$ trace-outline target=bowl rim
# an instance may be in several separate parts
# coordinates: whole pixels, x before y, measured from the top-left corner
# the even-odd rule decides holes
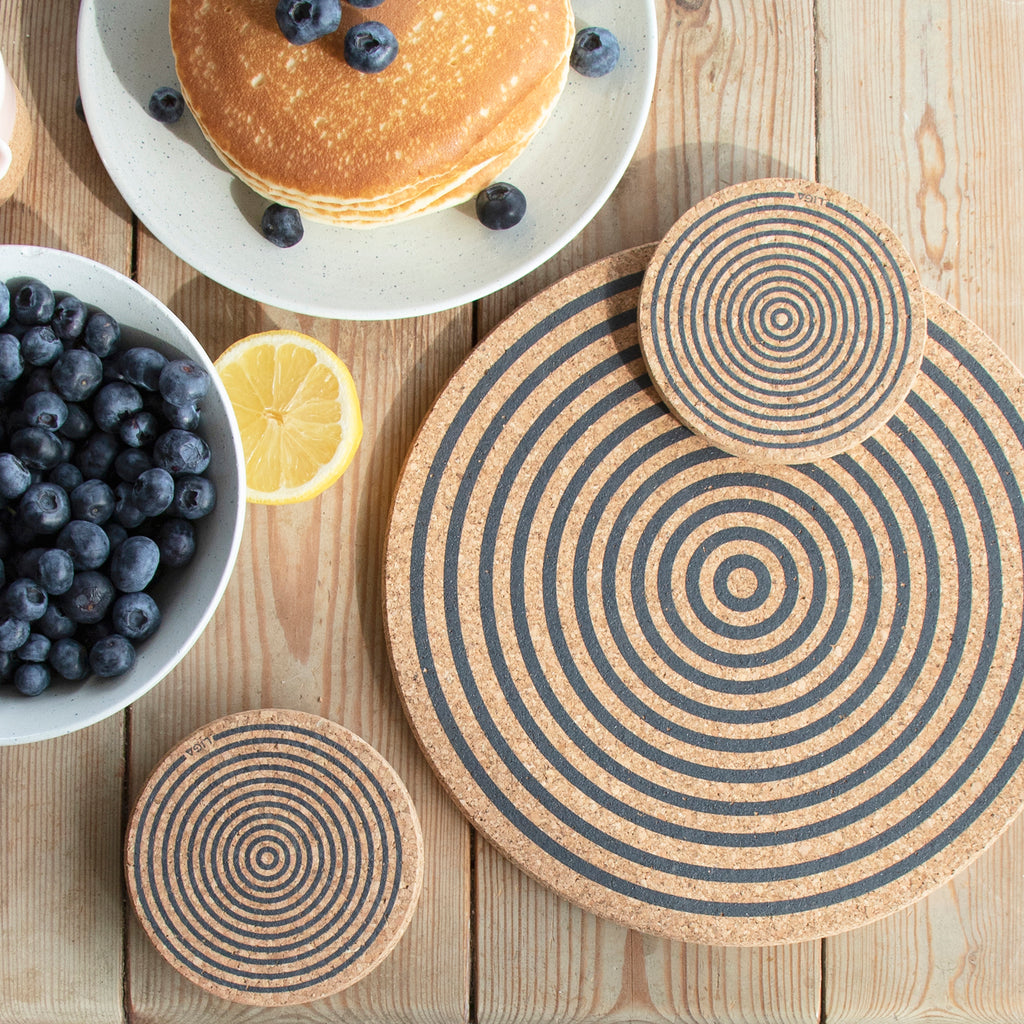
[[[160,344],[180,349],[182,337],[194,348],[194,353],[211,377],[211,387],[224,411],[231,443],[229,452],[224,452],[225,464],[233,464],[239,488],[232,502],[217,502],[225,515],[230,515],[230,505],[234,503],[234,518],[230,528],[230,544],[205,607],[172,656],[150,677],[113,696],[109,703],[51,725],[46,715],[39,716],[37,727],[0,735],[0,747],[21,745],[72,734],[118,714],[152,689],[168,675],[194,646],[220,604],[237,560],[246,518],[245,462],[239,430],[230,400],[210,357],[188,326],[159,298],[131,278],[102,262],[67,250],[37,245],[2,243],[0,247],[0,265],[18,259],[25,264],[25,272],[11,273],[0,271],[0,282],[33,276],[33,263],[56,260],[103,279],[126,294],[126,305],[131,297],[165,321],[169,333],[155,338]],[[124,317],[123,324],[131,330],[154,337],[152,331]],[[46,282],[58,295],[72,293],[55,280]],[[88,307],[108,309],[86,295],[77,295]],[[39,268],[43,280],[45,271]]]

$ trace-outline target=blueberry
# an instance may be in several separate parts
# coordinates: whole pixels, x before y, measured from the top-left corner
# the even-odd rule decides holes
[[[88,311],[84,303],[73,295],[64,295],[56,303],[50,324],[58,338],[65,342],[73,342],[78,340],[82,335],[88,315]]]
[[[187,565],[194,555],[196,544],[194,527],[189,520],[178,518],[168,518],[161,522],[155,538],[159,546],[162,564],[169,567],[178,568]]]
[[[103,524],[103,528],[107,534],[110,542],[111,550],[120,545],[128,536],[127,530],[117,522],[112,520]]]
[[[134,535],[129,537],[113,551],[110,557],[109,570],[110,581],[121,592],[136,592],[144,590],[153,578],[159,564],[159,548],[155,541],[143,535]]]
[[[493,230],[503,230],[515,226],[522,220],[526,210],[526,200],[524,194],[515,186],[505,182],[498,182],[490,185],[478,194],[475,201],[476,216],[484,226]]]
[[[47,636],[53,641],[66,637],[70,637],[74,635],[77,626],[61,611],[56,602],[50,601],[43,616],[34,624],[37,631]]]
[[[194,520],[205,516],[212,511],[216,503],[216,494],[215,485],[208,477],[191,474],[185,474],[177,478],[175,490],[175,497],[171,507],[172,514],[186,519]]]
[[[76,568],[72,556],[66,551],[59,548],[50,548],[41,554],[36,572],[36,577],[41,587],[51,596],[63,594],[70,588]]]
[[[130,641],[118,634],[112,634],[93,644],[89,651],[89,663],[93,672],[100,677],[109,678],[123,674],[131,669],[135,661],[135,651]]]
[[[48,595],[35,580],[27,577],[20,577],[9,584],[4,593],[4,603],[8,614],[25,622],[33,622],[41,617],[44,613],[48,604]]]
[[[0,282],[0,324],[4,324],[9,319],[11,311],[11,298],[9,289],[5,283]]]
[[[88,437],[92,432],[95,426],[90,415],[79,405],[70,400],[67,404],[68,416],[59,432],[62,436],[73,441],[81,441]]]
[[[103,431],[114,432],[122,420],[143,408],[143,401],[140,393],[133,385],[115,381],[104,385],[97,391],[93,400],[92,412],[95,423]]]
[[[107,476],[123,446],[119,438],[114,435],[98,431],[89,436],[79,447],[74,459],[75,463],[82,473],[85,479],[94,478],[101,479]]]
[[[26,398],[22,406],[28,426],[41,427],[53,431],[58,431],[63,425],[66,420],[68,412],[66,403],[57,393],[44,391],[35,393]]]
[[[30,485],[21,498],[18,507],[18,519],[32,531],[42,534],[55,534],[70,520],[70,505],[67,493],[60,487],[47,481]]]
[[[131,641],[138,641],[148,638],[158,629],[161,621],[161,613],[155,601],[149,594],[138,592],[122,594],[114,603],[112,611],[112,624],[115,631]]]
[[[200,411],[195,404],[176,406],[163,400],[160,410],[164,418],[171,427],[192,431],[197,429],[201,420]]]
[[[87,650],[100,640],[113,634],[109,612],[104,618],[96,622],[79,624],[76,629],[75,638],[85,646]]]
[[[135,505],[132,499],[132,485],[124,482],[117,484],[115,490],[115,507],[114,516],[116,521],[129,530],[133,530],[144,522],[147,517]]]
[[[342,10],[340,0],[278,0],[275,11],[277,24],[288,41],[296,45],[303,45],[337,30],[340,26]]]
[[[30,278],[23,281],[12,295],[12,311],[14,319],[21,324],[30,325],[45,325],[53,315],[55,307],[55,297],[51,288],[39,280]]]
[[[73,490],[83,482],[83,477],[81,471],[71,463],[67,461],[60,463],[51,470],[48,477],[49,481],[61,487],[70,494]]]
[[[159,515],[168,509],[174,499],[175,491],[175,480],[167,470],[157,467],[141,472],[132,485],[132,501],[136,508],[145,515],[150,517]]]
[[[8,614],[1,614],[0,619],[0,651],[13,651],[24,644],[30,635],[31,629],[28,622]]]
[[[23,645],[16,650],[16,656],[24,662],[46,662],[51,646],[51,640],[47,637],[40,633],[30,632],[29,637]]]
[[[10,451],[17,456],[28,469],[49,470],[56,466],[64,457],[63,447],[60,440],[54,432],[43,427],[29,426],[15,431],[10,438]]]
[[[350,5],[357,8],[373,8],[381,5],[385,0],[349,0]]]
[[[138,346],[125,350],[119,357],[117,367],[124,381],[148,391],[156,391],[159,386],[160,373],[168,360],[160,353],[154,349],[143,346]]]
[[[208,392],[211,382],[210,374],[195,361],[188,359],[177,359],[168,361],[161,371],[159,378],[159,393],[169,403],[180,406],[193,405],[200,401]]]
[[[51,374],[51,367],[45,366],[30,366],[22,381],[23,394],[27,395],[44,391],[55,391]]]
[[[0,454],[0,497],[7,499],[13,499],[25,493],[31,482],[31,476],[29,470],[18,457],[8,452]]]
[[[89,671],[88,653],[84,645],[69,637],[57,638],[52,644],[48,656],[48,661],[53,671],[63,678],[74,681],[83,679],[88,675]]]
[[[129,447],[120,452],[114,460],[113,469],[120,480],[132,484],[140,474],[154,465],[152,457],[146,450]]]
[[[29,328],[21,338],[21,346],[22,358],[26,364],[39,367],[48,366],[54,363],[64,350],[63,344],[57,337],[50,325],[38,325]]]
[[[76,571],[98,569],[106,562],[110,552],[109,537],[101,526],[85,520],[70,520],[57,535],[57,547],[70,556]],[[40,559],[40,571],[43,564]]]
[[[69,402],[81,402],[93,394],[103,382],[103,365],[99,356],[85,348],[73,348],[65,351],[58,356],[51,369],[51,377],[55,391]]]
[[[120,325],[115,319],[103,312],[95,312],[87,320],[83,337],[86,348],[101,358],[108,358],[117,348],[120,341]]]
[[[173,87],[163,86],[154,90],[148,101],[148,111],[152,117],[163,123],[175,123],[182,117],[185,107],[182,95],[178,89]]]
[[[41,556],[47,549],[41,545],[18,551],[13,560],[14,576],[37,578],[38,567]]]
[[[24,371],[24,362],[22,358],[20,340],[13,335],[8,333],[2,333],[0,337],[0,381],[7,382],[17,380]]]
[[[30,697],[40,695],[51,683],[51,673],[46,664],[34,662],[23,662],[14,670],[13,679],[15,688],[25,696]]]
[[[579,73],[588,77],[600,77],[610,72],[617,64],[620,54],[619,44],[614,34],[605,28],[590,27],[582,29],[576,34],[570,56],[570,66]]]
[[[263,213],[260,226],[261,232],[265,238],[280,248],[286,248],[294,246],[303,238],[304,230],[301,215],[298,210],[281,204],[273,203],[266,208]]]
[[[76,574],[69,590],[58,598],[60,609],[72,621],[79,624],[98,623],[104,618],[115,597],[114,587],[106,576],[94,570],[87,570]]]
[[[173,428],[161,435],[153,445],[153,458],[155,465],[168,471],[173,475],[184,473],[201,473],[208,467],[211,456],[209,447],[200,436],[191,432]]]
[[[390,65],[398,54],[398,42],[392,31],[380,22],[367,21],[353,25],[347,32],[344,41],[344,57],[347,64],[356,70],[367,73],[378,73]]]
[[[117,432],[121,440],[131,448],[142,448],[153,443],[160,430],[160,424],[155,415],[144,409],[128,416],[120,422]]]

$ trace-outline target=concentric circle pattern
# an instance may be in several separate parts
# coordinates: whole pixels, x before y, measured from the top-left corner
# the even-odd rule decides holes
[[[729,187],[697,205],[676,223],[656,251],[641,293],[641,340],[652,378],[667,405],[690,427],[731,454],[783,463],[804,463],[836,454],[869,437],[901,405],[918,372],[926,341],[926,312],[917,273],[899,240],[876,216],[851,198],[811,182],[773,179]]]
[[[126,861],[129,890],[142,923],[161,953],[184,975],[215,994],[239,1002],[267,1005],[304,1002],[340,991],[376,966],[393,948],[407,926],[418,899],[422,876],[422,842],[417,819],[404,786],[380,755],[352,733],[313,715],[265,710],[229,716],[198,731],[173,750],[153,773],[137,802],[128,835]]]
[[[387,624],[395,673],[410,720],[433,765],[471,821],[513,860],[567,898],[604,917],[671,938],[722,944],[765,944],[833,933],[889,913],[947,880],[999,834],[1022,803],[1024,570],[1024,384],[1010,364],[980,332],[936,299],[930,307],[930,345],[916,386],[884,428],[843,455],[798,467],[740,460],[692,433],[658,400],[640,351],[636,309],[650,248],[624,253],[579,272],[526,305],[476,349],[438,400],[409,455],[396,497],[386,560]]]

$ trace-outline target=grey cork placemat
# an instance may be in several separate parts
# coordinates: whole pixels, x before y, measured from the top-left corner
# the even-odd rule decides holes
[[[322,718],[291,711],[265,709],[231,715],[204,726],[169,752],[151,775],[135,805],[126,840],[126,874],[130,896],[141,923],[162,955],[182,974],[211,993],[236,1002],[263,1005],[302,1003],[334,994],[367,974],[393,950],[413,915],[422,887],[423,862],[421,829],[406,787],[382,756],[353,733]]]
[[[830,188],[807,181],[769,179],[728,187],[693,207],[673,226],[656,250],[640,296],[640,334],[651,377],[666,404],[691,428],[726,451],[743,457],[792,464],[833,456],[870,436],[903,403],[920,365],[927,334],[924,297],[914,265],[896,235],[863,204]]]
[[[1001,834],[1023,801],[1024,567],[1024,387],[1021,376],[980,331],[939,300],[929,296],[929,343],[916,384],[886,425],[842,455],[800,466],[744,461],[694,435],[663,405],[646,371],[636,322],[641,283],[652,249],[617,254],[581,271],[526,304],[475,349],[439,397],[410,451],[396,493],[386,552],[386,624],[394,672],[410,722],[428,759],[472,824],[519,866],[572,902],[624,925],[669,938],[716,944],[771,944],[836,933],[884,916],[945,882]]]

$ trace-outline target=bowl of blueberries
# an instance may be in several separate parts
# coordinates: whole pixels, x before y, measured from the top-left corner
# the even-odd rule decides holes
[[[237,556],[245,515],[244,458],[231,405],[207,354],[183,323],[150,293],[110,267],[71,253],[41,247],[0,245],[0,746],[64,735],[117,713],[157,684],[188,653],[219,605]]]

